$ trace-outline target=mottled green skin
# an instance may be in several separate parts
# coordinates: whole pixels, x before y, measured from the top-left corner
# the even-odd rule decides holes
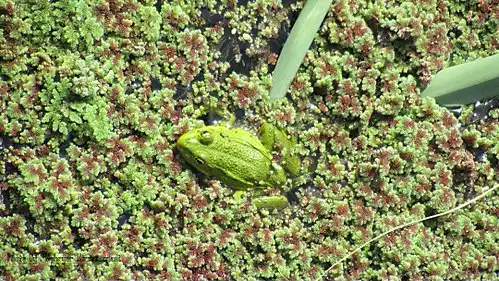
[[[295,139],[287,136],[285,132],[265,122],[260,128],[259,132],[262,143],[268,151],[271,151],[275,148],[273,147],[278,145],[281,150],[282,165],[286,171],[294,177],[299,176],[300,166],[300,159],[295,155],[291,153],[296,144]]]
[[[276,141],[274,127],[268,125],[260,131],[264,143],[251,133],[240,128],[228,128],[224,126],[216,125],[191,130],[180,137],[177,142],[177,146],[183,158],[192,166],[204,174],[215,178],[237,190],[244,191],[255,191],[256,195],[264,187],[280,186],[286,182],[286,176],[282,167],[278,164],[272,161],[272,155],[270,151]],[[271,196],[253,200],[256,206],[260,208],[281,208],[287,206],[287,199],[283,196]],[[287,152],[292,148],[286,147]],[[287,161],[295,163],[297,161]]]

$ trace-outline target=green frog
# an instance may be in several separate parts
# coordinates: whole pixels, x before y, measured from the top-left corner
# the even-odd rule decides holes
[[[274,209],[284,209],[288,204],[287,198],[281,195],[271,196],[263,196],[264,188],[283,186],[287,180],[286,172],[293,176],[298,176],[300,168],[300,159],[292,153],[296,140],[287,136],[284,132],[265,122],[259,129],[260,139],[251,133],[241,128],[232,128],[222,125],[212,125],[190,130],[181,136],[177,141],[177,146],[182,157],[192,166],[199,171],[208,176],[215,178],[236,190],[235,197],[239,197],[245,192],[251,192],[253,202],[257,208]],[[274,162],[272,154],[273,149],[281,150],[281,163]]]

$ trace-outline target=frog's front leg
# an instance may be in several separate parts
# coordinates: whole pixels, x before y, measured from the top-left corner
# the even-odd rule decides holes
[[[227,127],[232,127],[236,120],[236,116],[232,112],[228,112],[227,109],[223,109],[217,106],[216,102],[212,101],[209,105],[201,107],[200,109],[197,109],[193,115],[194,120],[195,119],[199,118],[204,115],[207,115],[208,121],[208,125],[219,125]]]
[[[287,172],[294,176],[298,176],[300,169],[300,161],[299,157],[295,154],[293,152],[296,142],[294,138],[288,137],[284,131],[280,130],[276,127],[268,123],[265,123],[261,125],[259,132],[260,138],[262,143],[267,150],[272,151],[276,148],[280,148],[281,157],[282,165]]]
[[[259,209],[279,209],[279,210],[287,207],[288,205],[288,201],[286,197],[284,196],[278,195],[274,195],[272,196],[257,196],[252,198],[252,203]],[[246,193],[246,191],[240,190],[239,190],[234,193],[234,198],[238,200],[239,199]]]
[[[219,108],[216,112],[216,114],[221,117],[222,117],[222,121],[219,122],[219,125],[227,127],[232,127],[236,120],[236,116],[232,113],[229,113],[220,109]]]

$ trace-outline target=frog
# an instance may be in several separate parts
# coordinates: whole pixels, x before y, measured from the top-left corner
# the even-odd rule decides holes
[[[285,195],[263,195],[265,188],[274,187],[281,187],[286,184],[288,177],[297,177],[300,170],[300,158],[293,152],[297,140],[288,136],[284,131],[269,123],[263,122],[258,131],[259,137],[244,129],[225,124],[217,124],[191,129],[179,137],[176,144],[180,155],[193,168],[205,175],[216,179],[235,190],[234,197],[241,198],[245,193],[250,192],[253,204],[259,209],[283,209],[290,205]],[[280,150],[281,159],[280,163],[272,158],[274,150]]]

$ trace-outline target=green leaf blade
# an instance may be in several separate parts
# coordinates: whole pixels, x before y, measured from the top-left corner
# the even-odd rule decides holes
[[[270,93],[270,100],[274,101],[278,99],[284,98],[287,91],[313,40],[316,36],[320,26],[331,5],[332,0],[308,0],[305,4],[284,45],[280,55],[275,69],[272,75],[272,85]]]
[[[446,106],[451,106],[467,104],[494,97],[499,95],[499,54],[479,59],[474,61],[451,67],[442,70],[435,75],[426,89],[422,92],[422,96],[433,97],[440,104]]]

